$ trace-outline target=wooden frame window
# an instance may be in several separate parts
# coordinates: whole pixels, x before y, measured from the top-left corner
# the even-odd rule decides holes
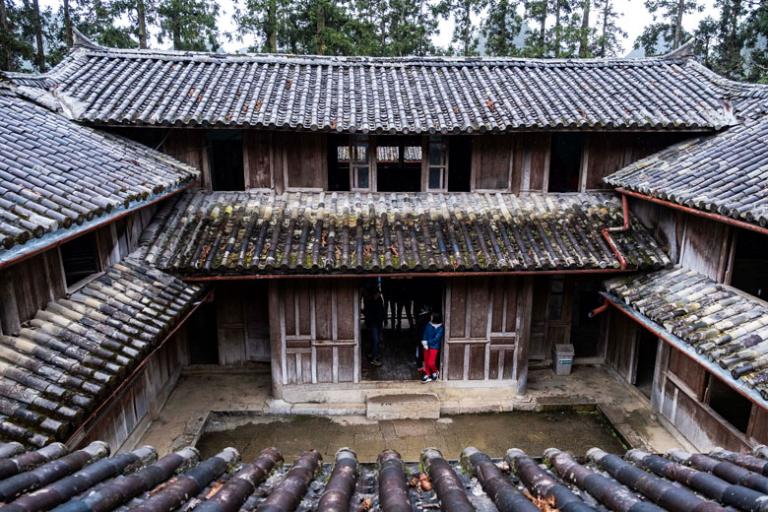
[[[449,161],[448,142],[444,137],[438,136],[430,136],[427,142],[425,166],[426,170],[422,189],[425,191],[444,192],[448,190],[448,169]]]
[[[60,259],[63,271],[67,291],[71,292],[81,287],[102,272],[98,238],[95,232],[91,232],[63,244],[59,247]]]
[[[373,181],[370,153],[371,146],[367,136],[352,137],[349,150],[350,186],[352,191],[371,191]]]

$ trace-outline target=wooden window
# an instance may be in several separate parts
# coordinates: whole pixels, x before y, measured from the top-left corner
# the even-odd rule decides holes
[[[707,392],[707,401],[710,407],[724,420],[742,433],[746,433],[751,413],[752,403],[746,398],[721,381],[721,380],[710,374],[709,385]]]
[[[372,182],[371,171],[371,165],[369,155],[369,142],[366,136],[352,137],[349,153],[350,182],[352,190],[370,191]]]
[[[427,162],[426,185],[425,189],[428,191],[447,191],[448,187],[448,144],[445,138],[438,136],[429,137],[428,145]]]
[[[73,288],[77,288],[79,284],[85,283],[91,276],[96,274],[101,271],[101,265],[99,257],[97,237],[95,232],[91,232],[61,245],[60,248],[61,260],[67,287],[70,292]]]

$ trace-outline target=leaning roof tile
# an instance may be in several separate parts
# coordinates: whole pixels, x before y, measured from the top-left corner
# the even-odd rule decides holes
[[[77,46],[52,72],[39,76],[10,73],[6,75],[31,95],[41,96],[76,120],[108,125],[219,126],[374,133],[462,133],[541,129],[666,129],[711,130],[736,123],[735,113],[764,106],[767,93],[758,86],[743,86],[718,77],[692,59],[675,56],[638,59],[548,59],[413,57],[385,58],[239,54],[111,49],[88,43]]]
[[[761,510],[768,499],[768,462],[762,448],[755,455],[739,454],[720,449],[704,454],[672,450],[664,456],[631,449],[622,457],[593,447],[585,457],[577,457],[554,448],[535,458],[518,449],[509,449],[503,459],[494,459],[472,447],[465,448],[456,462],[434,448],[423,449],[420,462],[404,461],[395,450],[384,450],[376,463],[361,463],[352,449],[340,448],[333,461],[324,462],[316,450],[307,450],[292,461],[285,461],[277,448],[265,448],[252,460],[242,461],[239,452],[230,446],[204,459],[195,448],[187,448],[159,457],[154,449],[147,446],[110,456],[106,445],[97,441],[71,452],[58,443],[28,453],[15,444],[0,444],[5,456],[0,462],[0,496],[8,510],[26,512],[41,510],[86,511],[139,510],[143,511],[194,510],[201,512],[272,510],[292,512],[351,510],[380,512],[445,510],[451,512],[508,512],[621,510],[643,512],[698,510],[718,512],[735,509]]]
[[[257,274],[364,273],[563,270],[616,268],[619,264],[599,232],[603,226],[622,224],[621,205],[613,195],[593,194],[532,195],[519,198],[511,194],[456,193],[447,194],[298,192],[281,194],[254,191],[248,192],[198,192],[185,194],[178,202],[164,207],[151,231],[155,237],[146,247],[147,261],[165,270],[194,275],[217,274]],[[635,220],[630,231],[613,235],[632,268],[660,268],[670,261],[650,234]]]
[[[11,87],[0,85],[0,229],[0,263],[49,244],[91,225],[105,221],[123,212],[140,207],[177,191],[195,178],[197,170],[130,140],[81,126],[64,117],[19,96]]]

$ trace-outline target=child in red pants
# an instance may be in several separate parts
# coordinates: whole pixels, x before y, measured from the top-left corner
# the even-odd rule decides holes
[[[442,324],[442,316],[438,313],[433,313],[430,321],[425,327],[422,339],[422,346],[424,347],[423,366],[424,375],[421,379],[422,383],[427,383],[438,379],[439,375],[437,364],[437,357],[443,341],[444,335],[444,328]]]

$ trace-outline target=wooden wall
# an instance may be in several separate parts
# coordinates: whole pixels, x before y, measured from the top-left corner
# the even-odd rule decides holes
[[[156,419],[179,379],[182,369],[190,363],[185,329],[182,328],[148,359],[147,363],[131,381],[102,411],[82,432],[67,443],[72,448],[86,445],[93,440],[102,440],[108,443],[113,454],[125,444],[125,449],[132,449],[138,442],[152,420]]]
[[[527,354],[530,325],[530,311],[532,287],[530,278],[506,277],[492,278],[453,278],[447,281],[446,308],[446,341],[442,352],[444,377],[448,380],[516,380],[524,387],[527,375]]]
[[[323,134],[278,132],[266,132],[251,130],[243,133],[245,181],[248,188],[273,188],[279,192],[294,189],[315,189],[322,190],[327,189],[328,175],[327,136]]]
[[[0,271],[0,332],[9,335],[18,334],[21,324],[33,318],[38,310],[44,308],[50,301],[63,297],[67,292],[59,248],[55,247]],[[140,234],[151,218],[155,208],[150,206],[116,222],[100,228],[95,232],[99,253],[100,265],[104,268],[121,260],[138,246]]]
[[[197,129],[188,129],[178,128],[169,130],[160,148],[162,151],[185,163],[194,167],[200,171],[200,177],[197,182],[198,187],[211,189],[211,178],[209,169],[208,154],[206,148],[206,131]]]
[[[472,138],[472,156],[471,160],[472,176],[472,190],[490,190],[517,193],[535,191],[546,191],[549,162],[549,148],[550,138],[548,134],[528,133],[524,134],[496,135],[480,135]]]
[[[315,280],[291,280],[271,283],[269,290],[269,317],[274,320],[271,332],[273,384],[279,383],[283,385],[302,384],[356,382],[360,381],[359,284],[356,280],[319,279]]]
[[[270,326],[268,305],[267,284],[263,282],[252,282],[220,284],[215,287],[219,364],[228,366],[233,365],[241,365],[249,361],[269,362],[270,358],[269,333]]]
[[[657,354],[651,397],[651,407],[668,421],[699,450],[706,451],[718,446],[738,451],[749,448],[753,443],[768,443],[768,412],[756,405],[752,406],[750,423],[745,434],[731,425],[707,404],[707,390],[712,380],[717,378],[695,361],[661,340]],[[609,339],[606,363],[616,370],[618,374],[630,384],[634,383],[637,372],[637,346],[642,328],[620,312],[609,310],[607,335]]]

